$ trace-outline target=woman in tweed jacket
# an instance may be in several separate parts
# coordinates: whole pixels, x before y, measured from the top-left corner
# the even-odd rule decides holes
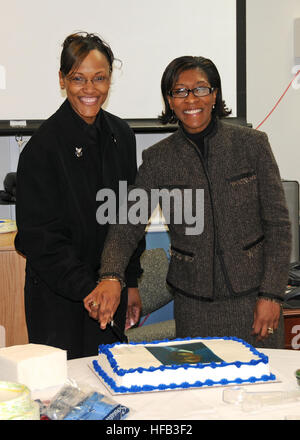
[[[180,191],[184,200],[185,190],[192,190],[193,211],[195,222],[201,217],[196,205],[196,190],[203,189],[204,223],[203,228],[190,228],[183,215],[182,222],[175,222],[175,203],[165,215],[168,219],[171,243],[171,257],[167,280],[174,293],[174,313],[177,337],[236,336],[256,346],[265,347],[282,347],[284,343],[284,332],[281,304],[287,283],[291,241],[289,217],[279,172],[266,135],[252,129],[228,124],[221,119],[229,113],[222,98],[221,81],[215,65],[207,58],[186,56],[173,60],[165,70],[162,80],[162,92],[166,108],[161,118],[164,123],[179,121],[179,128],[174,134],[143,152],[143,159],[134,188],[143,189],[150,196],[152,189],[163,189]],[[120,283],[124,278],[124,272],[130,255],[145,232],[145,223],[111,225],[102,258],[100,275],[111,279],[103,280],[93,292],[85,298],[84,304],[92,317],[98,319],[102,329],[112,319],[120,298]]]

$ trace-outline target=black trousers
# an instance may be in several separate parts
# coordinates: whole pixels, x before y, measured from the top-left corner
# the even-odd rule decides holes
[[[25,286],[25,310],[29,341],[31,343],[47,345],[60,348],[66,350],[68,359],[72,359],[89,356],[97,356],[99,344],[111,344],[119,341],[110,328],[101,330],[98,322],[89,317],[88,313],[85,309],[82,301],[72,301],[55,293],[27,267],[26,273]],[[125,324],[128,294],[126,288],[122,292],[120,304],[113,319],[124,332]]]

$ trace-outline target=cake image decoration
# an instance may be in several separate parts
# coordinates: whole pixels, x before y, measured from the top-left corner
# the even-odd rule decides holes
[[[222,362],[222,359],[215,355],[206,345],[201,342],[192,342],[188,344],[164,345],[156,347],[145,347],[151,353],[164,365],[173,365],[192,364],[203,363],[201,364],[216,362]]]

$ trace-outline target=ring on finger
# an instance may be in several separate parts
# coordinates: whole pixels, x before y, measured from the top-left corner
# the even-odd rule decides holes
[[[91,301],[89,305],[90,305],[91,308],[95,308],[99,306],[99,304],[95,301]]]
[[[272,327],[268,327],[267,329],[267,333],[269,334],[273,334],[274,333],[274,329]]]

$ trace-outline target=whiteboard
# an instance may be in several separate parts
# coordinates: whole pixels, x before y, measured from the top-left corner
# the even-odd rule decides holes
[[[204,56],[212,59],[217,66],[222,79],[223,97],[232,112],[232,116],[236,116],[237,85],[236,76],[236,0],[76,0],[0,0],[0,120],[22,119],[27,120],[48,118],[58,108],[65,98],[59,87],[58,74],[62,44],[66,36],[77,31],[85,31],[98,34],[110,44],[116,58],[122,60],[122,66],[115,63],[111,89],[104,108],[109,111],[125,119],[142,119],[157,118],[163,109],[160,87],[160,82],[164,69],[173,58],[184,55]]]

